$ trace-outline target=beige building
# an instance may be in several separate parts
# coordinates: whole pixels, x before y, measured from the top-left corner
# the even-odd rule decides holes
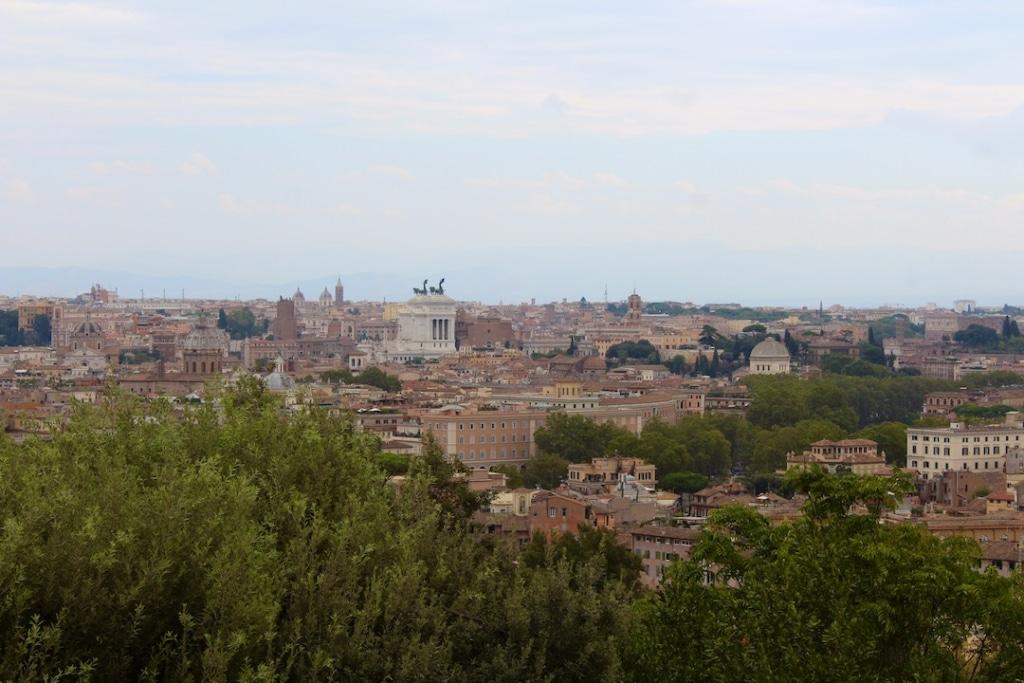
[[[467,411],[449,410],[444,412],[428,414],[422,417],[422,430],[431,434],[449,459],[456,460],[471,468],[486,469],[501,464],[523,467],[536,452],[533,433],[546,422],[547,413],[543,411]]]
[[[907,465],[926,479],[950,470],[995,471],[1005,471],[1007,451],[1024,445],[1024,424],[1021,420],[1021,413],[1015,411],[1007,413],[1003,424],[979,426],[971,426],[958,422],[951,423],[949,427],[929,428],[908,428],[907,433]]]
[[[791,453],[787,455],[787,471],[789,470],[817,465],[822,467],[831,473],[848,472],[858,475],[872,475],[882,473],[886,468],[885,453],[879,452],[877,442],[866,439],[848,439],[836,441],[824,440],[813,443],[810,450],[800,454]]]
[[[634,529],[630,533],[632,551],[641,559],[642,565],[641,580],[644,585],[653,589],[658,588],[666,570],[675,561],[688,558],[692,548],[699,538],[700,530],[695,528],[647,525]]]
[[[571,488],[589,493],[601,491],[610,486],[615,486],[623,476],[633,477],[640,485],[652,488],[656,485],[656,467],[639,458],[619,457],[594,458],[590,463],[571,464],[568,469],[568,484]]]

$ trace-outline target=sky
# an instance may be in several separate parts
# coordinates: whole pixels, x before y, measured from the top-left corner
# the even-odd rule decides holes
[[[453,297],[470,300],[601,298],[621,299],[635,288],[648,299],[799,305],[950,302],[961,297],[996,304],[1024,301],[1019,274],[1024,245],[1024,7],[1019,1],[677,0],[670,2],[481,2],[468,0],[365,2],[76,2],[0,0],[0,293],[85,291],[90,281],[67,284],[70,276],[105,277],[109,287],[178,286],[208,295],[279,294],[345,276],[351,297],[404,296],[425,277],[446,279]]]

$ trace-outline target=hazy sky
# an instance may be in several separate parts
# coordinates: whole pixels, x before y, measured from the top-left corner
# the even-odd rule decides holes
[[[451,268],[499,265],[534,279],[536,297],[596,295],[604,282],[683,300],[715,289],[671,272],[674,253],[692,261],[695,248],[721,263],[725,299],[794,301],[805,285],[792,255],[813,251],[821,274],[835,273],[834,300],[906,300],[897,268],[902,256],[916,263],[919,301],[951,294],[1021,299],[1020,277],[983,268],[990,255],[1017,264],[1024,251],[1024,2],[1011,1],[704,0],[661,2],[256,2],[51,2],[0,0],[0,266],[74,266],[250,283],[302,281],[317,275],[374,271],[409,274],[410,285]],[[530,260],[531,248],[569,255],[578,245],[609,257]],[[957,283],[956,254],[973,264],[970,278]],[[877,249],[890,255],[877,263],[862,256]]]

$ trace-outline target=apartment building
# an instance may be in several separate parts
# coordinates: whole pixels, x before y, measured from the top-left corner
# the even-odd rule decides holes
[[[1014,411],[1006,414],[1004,424],[976,426],[960,422],[952,422],[949,427],[927,428],[908,428],[907,433],[907,466],[917,471],[923,478],[927,479],[951,470],[990,471],[1005,471],[1006,453],[1013,448],[1024,445],[1024,427],[1020,412]]]

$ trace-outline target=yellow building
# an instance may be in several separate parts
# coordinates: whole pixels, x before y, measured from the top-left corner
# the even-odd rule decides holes
[[[41,315],[49,318],[51,325],[51,330],[57,331],[62,318],[62,308],[57,304],[47,301],[38,301],[19,305],[18,308],[18,322],[19,330],[24,332],[33,330],[33,322],[35,318]]]

